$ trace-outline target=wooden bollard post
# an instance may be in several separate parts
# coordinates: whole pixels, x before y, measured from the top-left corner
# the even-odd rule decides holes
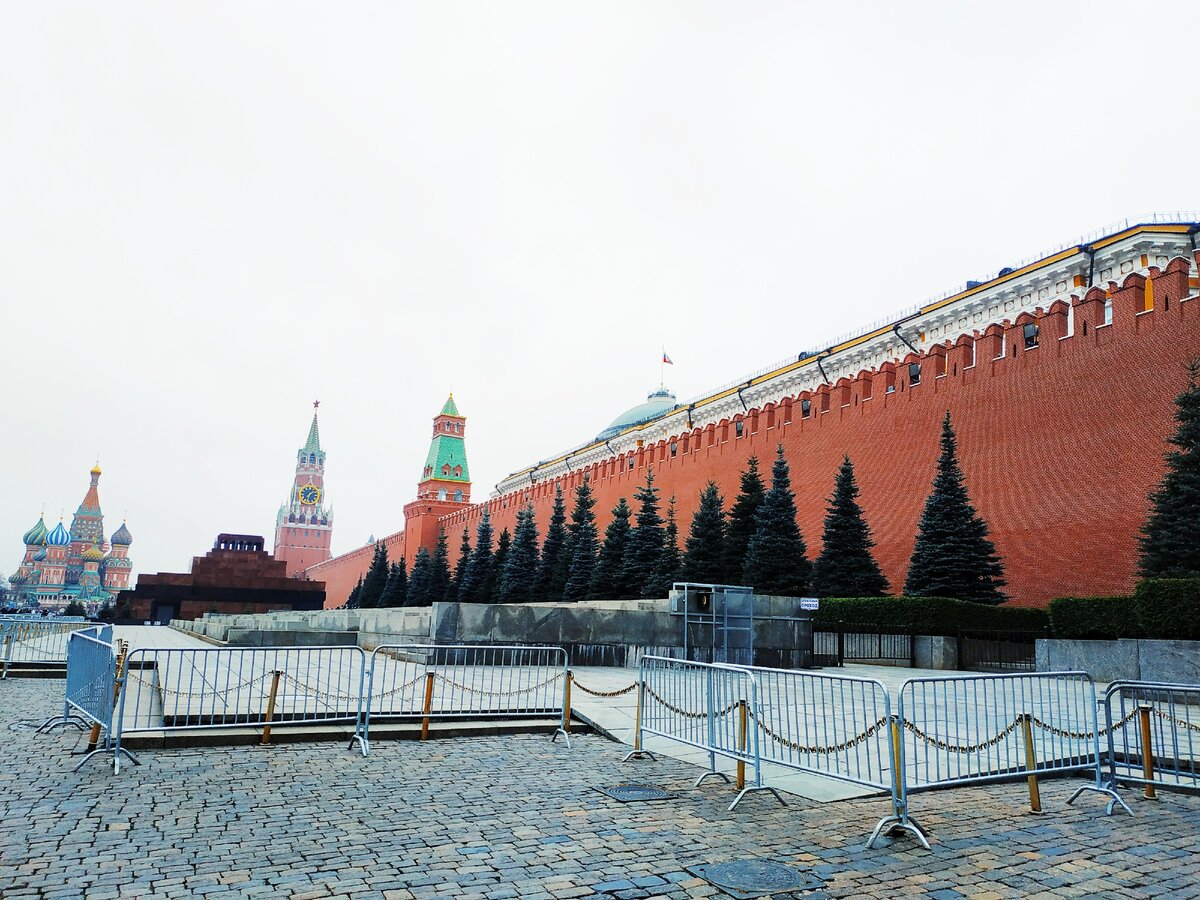
[[[428,737],[435,676],[434,671],[427,672],[426,679],[420,740],[425,741]]]
[[[572,674],[568,669],[566,676],[564,691],[564,702],[563,725],[564,733],[569,734],[571,715],[571,700]]]
[[[277,696],[279,682],[282,672],[277,670],[272,673],[272,681],[268,701],[261,741],[261,745],[268,745],[270,741],[271,727]]]
[[[748,707],[744,698],[739,701],[739,719],[738,750],[740,755],[745,755],[748,743],[747,727],[748,723]],[[736,786],[738,790],[744,789],[745,783],[745,760],[739,757],[737,764],[737,773]]]
[[[1027,713],[1021,716],[1022,733],[1025,752],[1026,769],[1030,773],[1027,779],[1029,792],[1031,812],[1036,813],[1041,813],[1040,792],[1036,772],[1036,759],[1032,736],[1031,715]]]
[[[1144,787],[1144,798],[1149,799],[1156,799],[1156,789],[1152,783],[1154,767],[1150,718],[1151,708],[1150,704],[1143,703],[1139,705],[1139,711],[1144,777],[1148,783]]]

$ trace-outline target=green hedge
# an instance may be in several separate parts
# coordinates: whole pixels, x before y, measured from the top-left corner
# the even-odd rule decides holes
[[[1063,597],[1052,600],[1047,609],[1054,637],[1068,639],[1104,639],[1131,638],[1139,636],[1140,632],[1135,604],[1132,596],[1113,596],[1109,597]]]
[[[1134,604],[1139,625],[1143,636],[1149,638],[1188,640],[1200,640],[1200,578],[1152,578],[1139,581],[1134,594]]]
[[[813,618],[816,629],[832,627],[840,623],[870,625],[909,629],[918,634],[953,635],[960,630],[978,630],[1001,629],[1029,630],[1046,628],[1049,620],[1045,611],[1038,609],[1006,606],[995,606],[937,597],[885,597],[881,598],[823,598]]]

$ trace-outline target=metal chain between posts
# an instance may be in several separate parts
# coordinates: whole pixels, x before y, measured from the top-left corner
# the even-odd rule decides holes
[[[1076,732],[1057,728],[1035,717],[1031,717],[1032,724],[1059,737],[1063,737],[1084,740],[1093,739],[1098,733],[1094,731]],[[1139,711],[1135,709],[1119,721],[1113,724],[1111,728],[1106,726],[1099,729],[1099,734],[1103,735],[1123,727],[1137,717]]]
[[[664,698],[659,695],[647,685],[644,692],[670,711],[685,718],[696,719],[705,718],[709,715],[707,711],[696,712],[685,710],[672,704]],[[725,716],[739,708],[740,701],[735,701],[722,710],[714,711],[714,716]]]
[[[25,647],[21,649],[22,654],[27,654],[31,656],[37,656],[44,659],[62,660],[62,654],[54,651],[46,651],[31,647]]]
[[[958,753],[970,753],[997,745],[1018,728],[1021,719],[1017,718],[994,737],[977,744],[953,744],[943,739],[932,737],[926,734],[913,723],[907,721],[903,722],[903,727],[918,738],[931,745],[943,750]]]
[[[271,677],[272,672],[267,672],[258,676],[250,678],[236,685],[219,689],[215,688],[197,691],[180,691],[158,686],[158,690],[162,693],[185,698],[203,698],[212,695],[228,694]],[[152,688],[153,683],[134,675],[131,671],[126,673],[126,677]]]
[[[1162,720],[1195,732],[1200,732],[1200,725],[1184,720],[1176,718],[1158,709],[1153,709],[1152,712],[1155,716]]]
[[[827,754],[841,752],[852,748],[873,736],[887,725],[888,717],[884,716],[869,726],[862,732],[843,742],[826,746],[813,746],[803,745],[796,741],[788,740],[775,732],[755,715],[752,709],[749,716],[755,720],[757,727],[772,740],[794,751],[815,754]]]
[[[621,689],[610,691],[595,690],[587,687],[577,681],[573,681],[573,687],[578,689],[590,695],[600,697],[615,697],[630,693],[637,688],[637,681]]]
[[[555,683],[563,677],[563,673],[559,673],[551,678],[538,684],[509,691],[496,691],[480,688],[476,688],[456,682],[444,676],[440,676],[444,682],[454,688],[470,693],[496,697],[506,697],[530,693]]]
[[[334,691],[325,691],[303,682],[284,671],[282,677],[297,687],[301,692],[319,699],[354,700],[359,699],[359,694]],[[368,695],[371,700],[381,699],[392,696],[408,689],[425,679],[425,675],[423,673],[416,678],[392,689],[375,694]]]
[[[976,744],[953,744],[943,739],[931,737],[923,732],[913,723],[905,721],[902,726],[921,740],[940,749],[958,753],[970,753],[997,745],[1016,730],[1022,721],[1021,717],[1017,717],[1001,731],[991,738]],[[1111,729],[1104,727],[1096,731],[1074,731],[1058,728],[1030,715],[1031,724],[1056,736],[1079,740],[1089,740],[1125,726],[1137,716],[1137,710],[1135,710],[1114,724]]]

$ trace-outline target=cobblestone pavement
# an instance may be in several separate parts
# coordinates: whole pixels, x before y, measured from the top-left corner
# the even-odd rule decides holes
[[[621,763],[623,748],[598,737],[576,736],[572,750],[539,736],[477,738],[425,743],[380,741],[366,760],[336,744],[149,751],[115,777],[98,761],[71,775],[75,732],[44,737],[15,725],[54,713],[62,681],[16,680],[0,684],[6,766],[0,773],[0,897],[95,898],[154,896],[446,898],[683,898],[726,896],[686,871],[689,866],[746,857],[769,858],[811,870],[827,882],[824,891],[794,896],[935,897],[1200,896],[1200,798],[1163,794],[1158,802],[1136,802],[1136,791],[1125,790],[1137,817],[1104,818],[1102,800],[1085,795],[1073,808],[1063,805],[1075,781],[1043,783],[1044,816],[1026,814],[1024,785],[992,786],[917,796],[912,808],[935,842],[931,853],[902,838],[870,852],[861,846],[887,804],[875,798],[820,805],[794,797],[785,809],[767,795],[750,795],[733,814],[725,810],[733,791],[713,781],[693,791],[694,768],[674,759]],[[616,804],[591,788],[643,782],[679,791],[679,799],[661,803]]]

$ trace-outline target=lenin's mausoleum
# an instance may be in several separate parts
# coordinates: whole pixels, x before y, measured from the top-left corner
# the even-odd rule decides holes
[[[473,531],[486,509],[497,531],[515,528],[516,511],[531,501],[543,536],[557,485],[568,495],[585,477],[592,486],[601,533],[617,500],[631,497],[651,466],[663,499],[675,495],[684,535],[706,481],[715,480],[729,503],[750,455],[767,465],[783,444],[810,558],[818,554],[826,502],[844,454],[852,458],[879,562],[895,593],[904,582],[919,519],[934,474],[941,419],[951,412],[968,489],[1004,561],[1008,595],[1017,603],[1043,605],[1054,596],[1127,594],[1135,582],[1138,532],[1148,511],[1148,494],[1161,477],[1176,397],[1187,384],[1186,363],[1200,355],[1200,215],[1171,213],[1122,223],[944,296],[827,348],[812,348],[687,403],[660,389],[582,445],[511,473],[483,503],[472,503],[464,445],[466,422],[451,398],[434,420],[432,444],[401,528],[383,539],[392,560],[403,556],[410,567],[420,546],[432,551],[440,530],[447,531],[453,564],[464,525]],[[309,441],[301,454],[289,505],[279,512],[275,554],[288,562],[290,575],[326,582],[327,606],[340,606],[370,562],[371,545],[329,559],[329,516],[323,505],[324,462],[314,418]]]

